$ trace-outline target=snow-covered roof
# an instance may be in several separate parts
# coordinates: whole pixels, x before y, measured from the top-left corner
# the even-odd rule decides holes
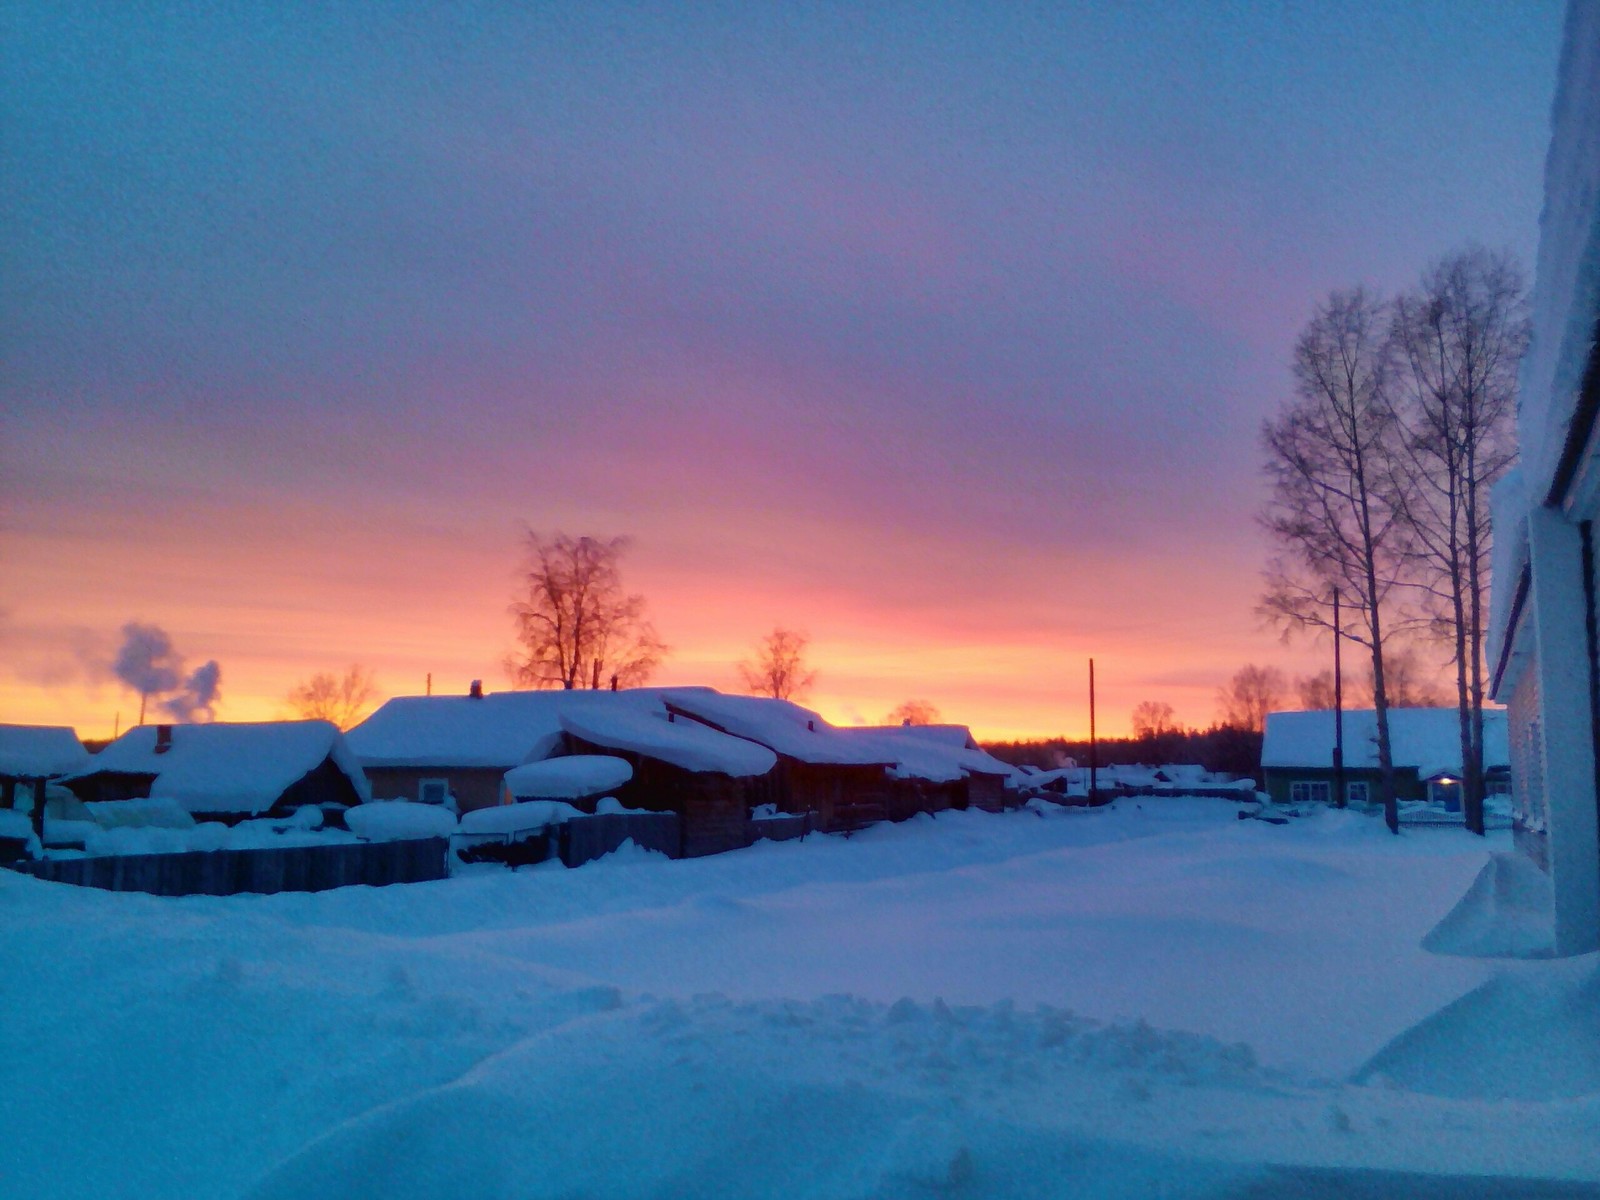
[[[153,799],[169,799],[190,812],[259,813],[271,807],[289,787],[330,758],[347,777],[362,800],[370,800],[370,788],[360,764],[336,726],[326,721],[184,724],[172,725],[170,749],[156,753],[158,726],[146,725],[130,730],[93,757],[76,778],[112,773],[154,776],[149,795]]]
[[[765,697],[720,694],[707,688],[660,689],[660,696],[669,707],[717,729],[757,743],[787,757],[810,764],[893,766],[896,757],[879,743],[846,735],[813,711],[789,701]]]
[[[577,706],[561,714],[562,728],[579,739],[602,748],[631,752],[672,764],[690,772],[720,773],[736,777],[760,776],[771,770],[777,758],[768,748],[742,738],[725,734],[687,718],[672,720],[664,709],[653,710],[639,705],[616,704],[607,706]]]
[[[0,724],[0,775],[18,778],[35,778],[62,775],[82,770],[89,764],[90,756],[72,728],[65,727]]]
[[[1389,711],[1392,762],[1398,768],[1414,768],[1423,779],[1442,773],[1460,773],[1462,766],[1459,719],[1455,708],[1394,708]],[[1332,709],[1302,712],[1280,712],[1267,715],[1262,755],[1262,768],[1331,768],[1335,715]],[[1377,769],[1376,716],[1374,710],[1351,710],[1344,713],[1344,761],[1348,768]],[[1484,711],[1484,766],[1490,768],[1509,765],[1506,717],[1503,710]]]
[[[520,800],[568,800],[600,796],[627,783],[633,776],[632,766],[622,758],[597,755],[572,755],[520,765],[506,772],[504,783],[511,795]]]
[[[514,691],[477,697],[461,696],[398,697],[388,701],[347,735],[350,748],[369,767],[476,767],[505,769],[549,755],[561,741],[561,708],[595,695],[591,693],[540,691]]]
[[[953,782],[973,773],[1010,778],[1014,773],[1011,766],[976,748],[966,727],[949,725],[893,725],[852,727],[838,731],[863,744],[879,747],[879,752],[893,757],[892,775],[902,778],[922,779],[931,782]]]

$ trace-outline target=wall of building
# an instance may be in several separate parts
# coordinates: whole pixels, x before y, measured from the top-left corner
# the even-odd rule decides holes
[[[419,800],[422,780],[447,779],[451,793],[455,796],[462,813],[502,803],[503,776],[508,768],[414,767],[366,767],[374,799],[398,799]]]

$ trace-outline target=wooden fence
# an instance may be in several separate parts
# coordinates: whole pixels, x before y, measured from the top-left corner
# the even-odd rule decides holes
[[[448,876],[447,839],[431,838],[389,842],[306,846],[275,849],[224,850],[144,855],[118,855],[16,862],[10,868],[46,880],[115,891],[140,892],[162,896],[208,895],[221,896],[245,893],[310,892],[352,885],[376,886],[443,879]]]

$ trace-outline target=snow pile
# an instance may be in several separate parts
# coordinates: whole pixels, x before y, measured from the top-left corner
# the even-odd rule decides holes
[[[352,807],[345,814],[345,821],[350,830],[361,838],[371,841],[401,840],[452,835],[458,831],[458,820],[452,812],[441,806],[402,800],[379,800]]]
[[[343,830],[318,828],[320,823],[308,819],[288,820],[261,819],[243,821],[233,825],[213,821],[201,822],[186,828],[151,826],[122,826],[103,829],[93,828],[84,833],[84,850],[90,856],[156,854],[224,850],[280,849],[287,847],[353,843],[358,840],[356,834]],[[299,811],[316,813],[316,809],[303,809]]]
[[[736,778],[764,775],[777,763],[772,751],[741,738],[729,736],[689,719],[670,719],[664,710],[658,713],[634,706],[612,705],[603,709],[596,707],[562,713],[562,729],[592,745],[657,759],[691,772],[722,773]]]
[[[1493,853],[1467,893],[1423,940],[1425,949],[1443,954],[1529,958],[1554,954],[1553,893],[1550,877],[1520,853]]]
[[[526,801],[474,810],[463,815],[459,823],[459,833],[473,835],[500,835],[530,832],[567,821],[585,814],[571,805],[558,800]]]
[[[57,776],[85,769],[91,758],[72,728],[62,727],[0,724],[0,775],[26,779]]]
[[[1328,810],[1279,826],[1236,820],[1233,802],[1166,798],[1086,810],[1050,806],[1006,814],[967,812],[681,862],[627,849],[578,870],[481,871],[429,884],[267,896],[161,898],[68,888],[0,872],[0,1124],[8,1131],[0,1191],[57,1200],[382,1195],[497,1200],[534,1196],[949,1197],[1516,1194],[1443,1182],[1377,1191],[1358,1168],[1600,1181],[1600,1076],[1592,1072],[1595,959],[1526,961],[1507,964],[1427,953],[1419,944],[1483,869],[1486,842],[1454,829],[1391,838],[1377,819]]]
[[[90,818],[99,826],[106,829],[121,827],[153,827],[175,829],[190,829],[195,825],[194,816],[167,797],[117,801],[88,802],[84,806]]]
[[[1544,1101],[1585,1097],[1600,1102],[1600,972],[1592,955],[1582,959],[1544,964],[1537,973],[1499,975],[1395,1039],[1357,1073],[1357,1081],[1458,1099]]]
[[[24,843],[24,852],[30,857],[38,857],[42,851],[28,814],[9,809],[0,809],[0,838]]]
[[[573,800],[599,796],[619,788],[633,778],[633,769],[626,760],[610,756],[592,755],[573,755],[525,764],[506,772],[504,783],[509,794],[519,800]]]

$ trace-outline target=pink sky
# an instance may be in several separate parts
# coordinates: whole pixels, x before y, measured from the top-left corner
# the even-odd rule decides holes
[[[388,695],[500,685],[521,529],[634,538],[624,572],[673,650],[657,681],[735,686],[735,666],[774,625],[807,631],[820,678],[811,701],[834,721],[874,720],[913,697],[993,738],[1086,731],[1086,659],[1098,659],[1103,730],[1120,733],[1139,700],[1168,701],[1186,724],[1210,723],[1218,687],[1246,662],[1316,670],[1327,647],[1284,647],[1253,618],[1261,560],[1258,427],[1285,397],[1293,336],[1329,287],[1405,287],[1431,259],[1473,239],[1531,256],[1560,22],[1557,0],[1507,7],[1440,0],[1399,10],[1275,12],[1183,6],[1030,12],[953,5],[922,11],[512,9],[471,23],[445,6],[396,15],[297,2],[238,12],[15,7],[0,52],[9,116],[0,172],[0,721],[68,723],[101,737],[138,708],[106,671],[124,622],[160,625],[191,663],[221,662],[224,720],[274,717],[296,681],[360,661]]]

